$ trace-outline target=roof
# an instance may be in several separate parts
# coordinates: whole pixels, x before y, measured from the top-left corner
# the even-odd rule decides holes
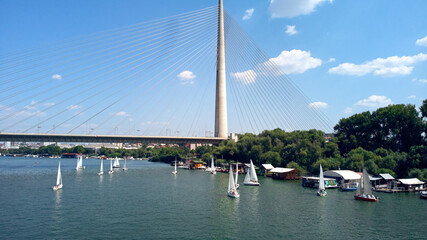
[[[407,185],[418,185],[426,183],[424,182],[423,182],[416,178],[410,178],[408,179],[398,179],[398,182],[399,180],[402,184]]]
[[[394,180],[395,178],[389,174],[388,173],[386,174],[378,174],[385,180]]]
[[[275,169],[273,168],[275,167],[270,164],[262,164],[262,168],[263,167],[268,170]]]
[[[380,177],[375,177],[367,175],[369,176],[369,180],[371,181],[375,181],[383,179]]]
[[[292,168],[284,168],[276,167],[278,168],[274,168],[269,172],[274,173],[285,173],[290,172],[296,169]]]
[[[355,172],[350,170],[330,170],[324,172],[324,176],[331,177],[335,177],[333,178],[339,177],[337,178],[342,178],[345,180],[357,180],[361,178],[361,176]]]

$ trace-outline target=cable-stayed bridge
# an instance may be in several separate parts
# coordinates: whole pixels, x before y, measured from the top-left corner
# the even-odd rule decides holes
[[[230,132],[239,133],[249,132],[258,133],[266,129],[280,128],[288,131],[297,130],[319,129],[330,133],[332,125],[326,116],[314,106],[310,105],[310,101],[274,61],[267,56],[238,24],[224,9],[220,0],[218,5],[169,17],[93,34],[61,42],[1,55],[0,66],[0,141],[95,142],[150,142],[177,143],[217,143],[226,138]]]

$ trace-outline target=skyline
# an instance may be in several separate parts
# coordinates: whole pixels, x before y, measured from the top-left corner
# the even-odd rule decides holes
[[[341,0],[329,1],[291,1],[287,0],[253,1],[224,1],[225,9],[269,56],[271,61],[277,64],[311,100],[309,106],[319,107],[335,125],[339,119],[368,110],[372,111],[389,104],[415,104],[418,108],[427,96],[427,20],[422,10],[427,6],[423,1],[413,1],[409,3],[402,3],[398,1],[370,1],[345,2]],[[127,1],[122,4],[118,1],[92,1],[86,6],[83,1],[65,1],[58,3],[54,1],[29,2],[0,1],[0,30],[0,54],[3,55],[11,52],[98,32],[214,6],[218,1],[194,1],[188,0],[180,2],[166,0],[161,3],[154,1]],[[194,73],[187,70],[181,72],[178,77],[186,85],[192,85],[199,80]],[[61,80],[63,75],[54,73],[52,79]],[[118,110],[115,114],[125,116],[129,113]],[[68,105],[69,110],[78,109],[78,105]]]

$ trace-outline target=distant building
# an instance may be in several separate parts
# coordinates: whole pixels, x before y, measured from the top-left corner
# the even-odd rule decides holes
[[[271,170],[270,171],[271,174],[273,179],[288,180],[294,180],[299,179],[301,178],[300,173],[301,173],[300,170],[292,168],[282,168],[278,167]]]

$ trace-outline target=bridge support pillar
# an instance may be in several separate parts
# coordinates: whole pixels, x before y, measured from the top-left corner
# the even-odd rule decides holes
[[[216,91],[215,114],[215,137],[228,138],[227,110],[226,89],[225,59],[225,47],[224,28],[223,5],[223,0],[219,0],[218,34],[217,53],[217,64],[216,87]]]

